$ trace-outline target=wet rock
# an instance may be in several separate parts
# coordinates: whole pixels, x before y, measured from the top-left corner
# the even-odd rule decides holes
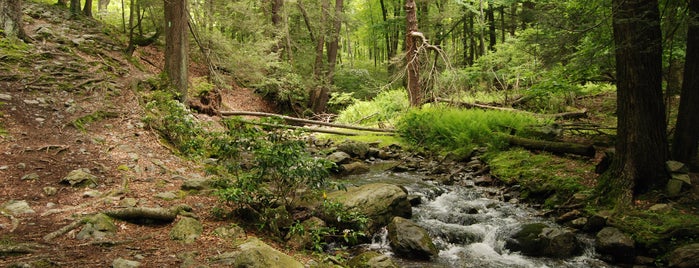
[[[398,268],[399,266],[395,263],[391,257],[380,253],[375,251],[368,251],[360,254],[354,257],[348,261],[347,266],[351,268]]]
[[[597,233],[595,242],[596,250],[605,258],[614,262],[629,263],[633,262],[635,255],[635,245],[633,239],[616,228],[612,227],[606,227]]]
[[[112,268],[133,268],[140,267],[141,262],[129,260],[121,258],[116,258],[112,263]]]
[[[556,222],[561,223],[567,222],[580,217],[583,214],[578,210],[572,210],[560,216],[556,219]]]
[[[24,214],[32,214],[36,212],[29,206],[29,205],[27,201],[21,200],[11,200],[4,203],[0,206],[0,211],[2,211],[8,213],[8,214],[16,216]]]
[[[670,255],[668,259],[670,267],[685,268],[695,267],[699,267],[699,243],[695,243],[680,247],[674,250]]]
[[[182,217],[175,225],[170,232],[170,238],[173,240],[178,240],[182,241],[186,243],[192,243],[202,234],[203,230],[203,225],[197,220],[193,218],[187,217]]]
[[[487,186],[492,185],[493,181],[492,177],[489,175],[481,175],[483,176],[478,176],[475,178],[473,180],[475,184],[475,185],[482,186]]]
[[[402,257],[414,259],[422,259],[427,260],[431,257],[437,255],[439,252],[433,243],[426,230],[410,220],[400,217],[394,217],[388,227],[388,237],[391,246],[395,254]]]
[[[351,187],[344,191],[338,191],[328,194],[328,199],[339,202],[348,209],[354,209],[360,211],[370,218],[369,229],[377,229],[388,224],[391,219],[395,216],[410,218],[412,214],[412,208],[407,198],[407,191],[403,188],[395,185],[383,183],[377,183],[373,184],[369,184],[358,187]]]
[[[351,157],[348,153],[342,151],[338,151],[333,153],[326,157],[326,159],[338,165],[350,163]]]
[[[219,264],[234,267],[254,267],[277,268],[304,268],[303,264],[289,256],[275,249],[256,238],[252,238],[247,242],[238,246],[238,251],[232,252],[226,252],[210,258],[210,262],[214,264]]]
[[[88,186],[93,187],[97,186],[98,178],[94,175],[92,175],[88,169],[83,168],[81,169],[77,169],[72,171],[67,175],[63,178],[61,180],[62,183],[66,183],[73,187],[83,187]]]
[[[581,249],[580,242],[573,232],[560,228],[550,227],[542,223],[534,223],[522,226],[520,230],[507,240],[505,247],[513,251],[518,251],[525,255],[529,256],[559,258],[566,258],[581,254]]]
[[[367,156],[369,151],[370,146],[367,144],[362,142],[350,141],[346,141],[339,145],[338,146],[338,150],[346,153],[353,157],[356,157],[360,159],[366,159]]]
[[[582,230],[589,233],[596,233],[603,229],[606,226],[607,222],[608,215],[604,213],[599,213],[588,217],[587,222],[583,227]]]
[[[580,217],[569,222],[568,225],[569,226],[573,228],[580,229],[584,228],[588,221],[588,218],[582,217]]]
[[[350,163],[341,165],[341,169],[343,174],[349,175],[353,175],[366,173],[370,171],[370,170],[369,166],[365,163],[361,162],[354,162]]]

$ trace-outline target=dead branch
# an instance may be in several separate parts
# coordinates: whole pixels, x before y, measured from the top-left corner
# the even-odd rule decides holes
[[[590,145],[585,145],[573,143],[558,142],[537,140],[528,139],[514,136],[510,135],[506,135],[506,138],[511,145],[520,146],[527,149],[534,150],[540,150],[555,153],[559,153],[572,154],[591,157],[595,157],[595,148]]]
[[[259,125],[268,127],[279,128],[292,129],[310,132],[324,133],[348,136],[357,136],[361,134],[357,133],[351,132],[346,132],[329,129],[304,127],[288,125],[274,124],[250,121],[241,119],[240,122],[248,124]],[[388,133],[381,133],[377,135],[387,135],[389,136],[394,134]]]
[[[392,129],[371,128],[367,127],[354,126],[341,124],[329,123],[321,121],[310,120],[292,117],[275,114],[259,112],[239,111],[222,111],[221,114],[223,116],[246,116],[269,117],[273,117],[282,119],[288,122],[292,122],[309,124],[327,126],[336,128],[340,128],[357,130],[374,132],[395,133],[396,131]]]
[[[63,227],[59,229],[58,230],[48,234],[43,237],[43,240],[47,242],[70,231],[77,228],[78,227],[85,223],[85,219],[78,219]]]
[[[552,114],[540,114],[522,110],[511,108],[494,106],[476,103],[472,103],[452,100],[441,98],[436,98],[435,101],[439,102],[443,102],[457,106],[461,107],[472,108],[479,108],[484,109],[506,111],[527,114],[540,117],[545,117],[557,119],[574,119],[587,117],[587,110],[583,109],[582,111],[571,112],[567,112]]]

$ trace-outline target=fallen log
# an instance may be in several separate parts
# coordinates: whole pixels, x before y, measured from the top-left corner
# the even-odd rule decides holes
[[[585,145],[573,143],[560,142],[536,140],[523,138],[510,135],[506,135],[506,138],[509,144],[516,146],[520,146],[526,149],[547,151],[547,152],[563,154],[572,154],[590,157],[594,157],[596,152],[594,147],[590,145]]]
[[[269,117],[273,117],[282,119],[288,122],[292,122],[308,124],[327,126],[336,128],[340,128],[358,130],[374,132],[395,133],[396,131],[392,129],[375,128],[365,127],[331,123],[320,121],[304,119],[292,117],[276,114],[260,112],[240,111],[222,111],[219,113],[223,116],[246,116]]]
[[[165,223],[174,221],[179,214],[193,210],[186,205],[178,205],[169,208],[135,207],[112,210],[104,212],[107,216],[125,221],[139,223]]]
[[[506,111],[527,114],[540,117],[544,117],[558,119],[574,119],[583,118],[587,117],[587,110],[583,109],[582,111],[568,112],[559,113],[551,114],[542,114],[511,108],[494,106],[476,103],[472,103],[452,100],[441,98],[436,98],[435,101],[439,102],[443,102],[447,103],[461,107],[472,108],[479,108],[484,109]]]
[[[312,132],[332,134],[347,136],[357,136],[361,134],[352,132],[347,132],[329,129],[316,128],[304,127],[289,125],[272,124],[270,123],[255,122],[246,120],[238,120],[243,123],[263,126],[275,128],[295,129],[303,131]],[[392,133],[379,133],[378,135],[384,135],[388,136],[395,135]]]

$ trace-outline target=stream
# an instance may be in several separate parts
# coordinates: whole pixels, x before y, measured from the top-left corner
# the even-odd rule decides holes
[[[523,204],[515,204],[487,197],[497,195],[499,190],[492,187],[466,186],[445,186],[426,179],[427,175],[411,172],[395,173],[387,171],[376,171],[367,174],[346,176],[345,179],[353,184],[359,185],[378,182],[395,184],[405,187],[410,195],[420,196],[422,201],[420,205],[414,206],[412,220],[427,230],[436,246],[440,251],[438,256],[429,262],[408,260],[396,258],[397,263],[402,267],[539,267],[615,267],[596,258],[593,246],[594,238],[586,235],[578,235],[584,246],[584,253],[580,256],[567,259],[557,259],[528,257],[515,252],[510,252],[504,248],[506,238],[517,230],[523,224],[540,222],[553,226],[557,225],[554,221],[537,215],[542,213]],[[385,231],[375,235],[371,243],[362,246],[388,255],[392,254]]]

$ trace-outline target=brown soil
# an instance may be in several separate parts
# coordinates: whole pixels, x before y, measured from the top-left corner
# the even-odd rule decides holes
[[[142,267],[171,267],[183,264],[182,253],[195,252],[194,263],[208,263],[204,259],[232,249],[234,245],[212,234],[214,229],[232,223],[213,219],[210,210],[219,203],[214,196],[189,194],[179,200],[167,201],[153,197],[158,193],[168,191],[178,192],[184,178],[204,177],[201,166],[173,154],[154,131],[147,129],[142,121],[144,112],[139,102],[141,96],[134,89],[137,82],[157,72],[162,59],[158,51],[152,48],[139,48],[134,56],[144,66],[143,70],[136,69],[120,52],[126,45],[102,34],[102,26],[93,21],[70,21],[66,10],[28,2],[25,8],[26,30],[35,39],[27,55],[32,60],[0,63],[0,93],[10,95],[12,99],[0,102],[0,138],[0,205],[11,200],[26,200],[36,213],[11,217],[5,213],[0,213],[0,244],[30,243],[35,252],[27,254],[0,254],[0,266],[43,261],[62,267],[110,267],[113,259],[122,258],[142,261]],[[42,238],[83,216],[121,207],[124,198],[135,198],[141,207],[167,207],[177,204],[189,204],[204,225],[204,234],[192,244],[184,244],[170,239],[168,234],[173,224],[155,225],[140,225],[117,221],[118,231],[103,241],[81,240],[75,239],[80,227],[47,242]],[[249,90],[237,88],[223,92],[225,106],[229,109],[275,112],[274,107]],[[97,188],[74,188],[59,181],[70,172],[81,167],[100,178]],[[97,112],[108,115],[75,127],[76,120]],[[56,36],[43,38],[36,31],[42,27],[49,27]],[[21,180],[24,176],[34,173],[39,176],[37,180]],[[70,42],[77,38],[88,40],[78,46]],[[47,186],[58,190],[53,195],[44,191]],[[92,197],[86,192],[97,190],[101,195]],[[75,64],[76,70],[61,68]],[[50,16],[44,17],[45,12],[50,12]],[[97,48],[85,49],[88,45]]]

